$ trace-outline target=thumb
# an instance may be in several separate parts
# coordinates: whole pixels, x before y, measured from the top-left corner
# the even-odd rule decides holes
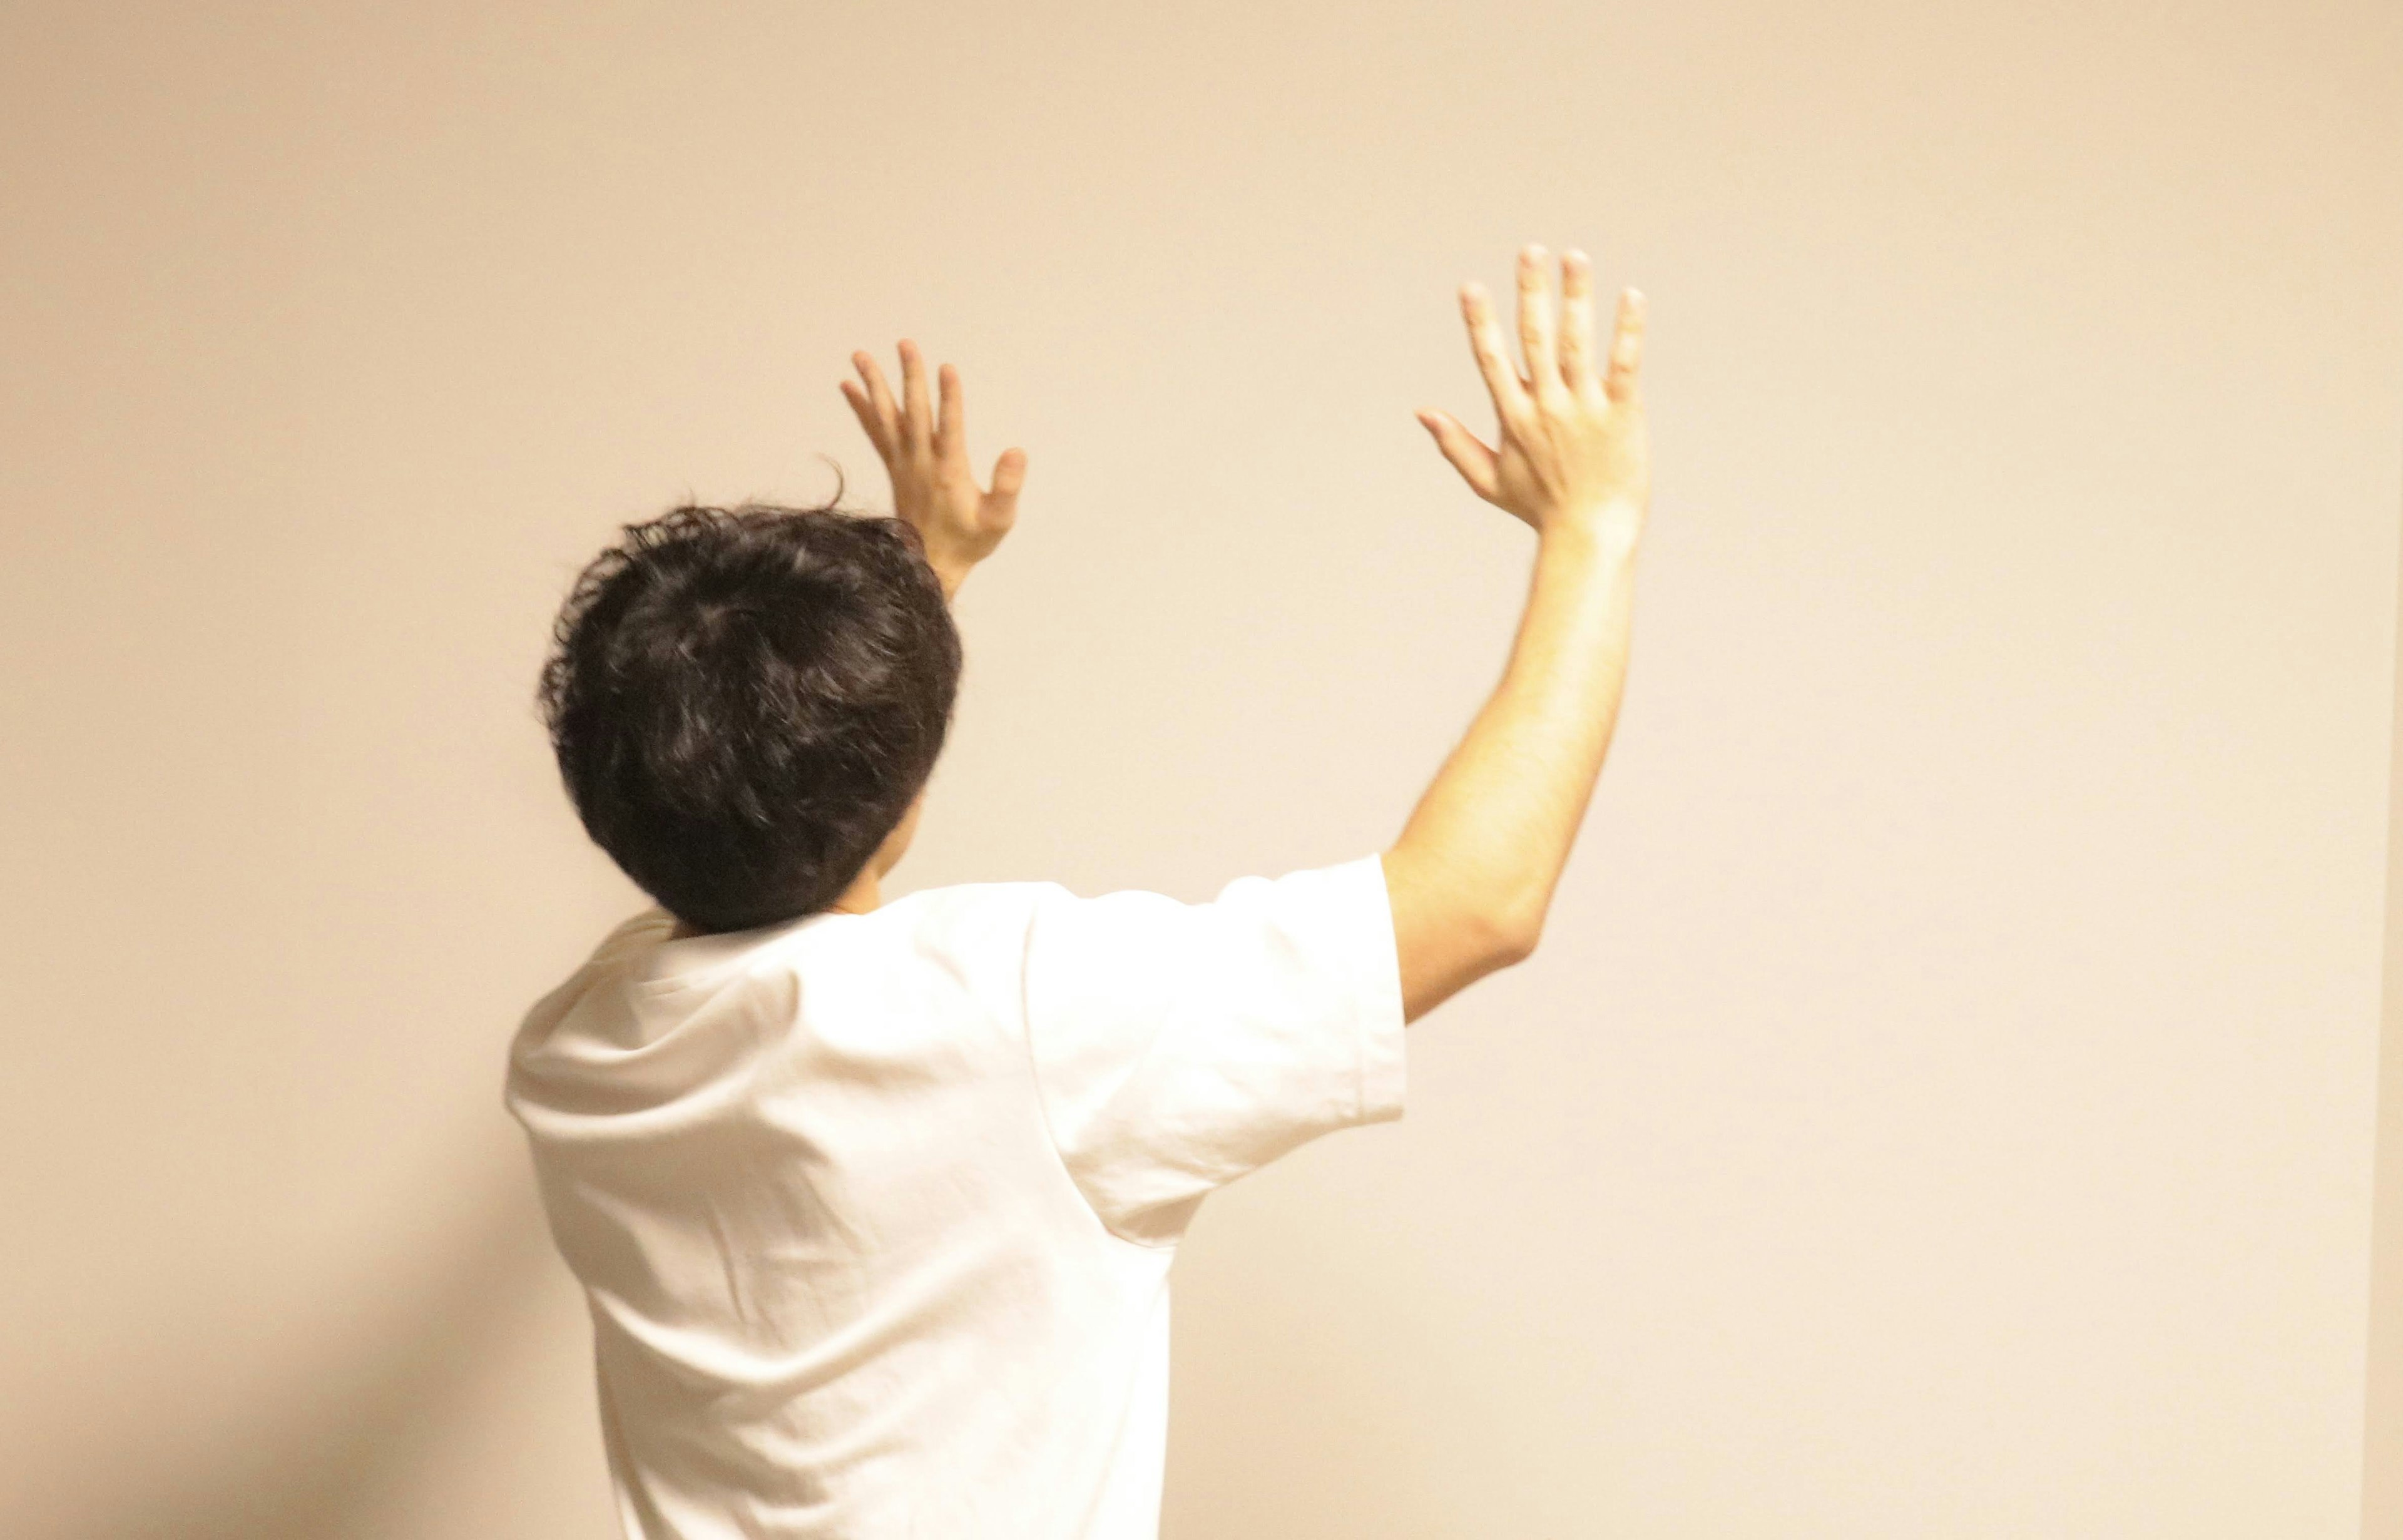
[[[996,463],[993,476],[990,497],[1004,504],[1014,504],[1024,480],[1027,458],[1023,449],[1013,448],[1005,451]]]
[[[1432,409],[1419,410],[1417,419],[1427,428],[1443,455],[1479,496],[1491,502],[1498,493],[1495,452],[1448,414]]]

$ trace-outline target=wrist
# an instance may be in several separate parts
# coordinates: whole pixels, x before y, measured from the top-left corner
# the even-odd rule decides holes
[[[1614,501],[1556,513],[1538,526],[1539,552],[1556,550],[1586,557],[1605,557],[1621,561],[1632,561],[1638,546],[1645,512],[1640,505]]]
[[[922,529],[922,555],[927,565],[935,574],[948,600],[954,595],[969,572],[977,563],[977,559],[965,553],[951,542],[925,535]]]

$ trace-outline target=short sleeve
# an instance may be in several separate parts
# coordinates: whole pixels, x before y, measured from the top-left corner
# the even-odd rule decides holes
[[[1028,1040],[1050,1133],[1070,1173],[1106,1226],[1123,1237],[1160,1244],[1181,1232],[1203,1195],[1321,1135],[1342,1128],[1401,1117],[1405,1087],[1404,1018],[1390,902],[1381,857],[1373,854],[1337,866],[1233,881],[1211,902],[1194,905],[1141,890],[1082,898],[1057,883],[1038,883],[1025,939],[1023,998]]]

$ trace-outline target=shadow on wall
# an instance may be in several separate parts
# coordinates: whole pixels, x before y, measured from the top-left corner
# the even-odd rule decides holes
[[[524,1320],[556,1258],[532,1194],[495,1178],[479,1184],[481,1213],[462,1227],[446,1261],[418,1270],[429,1283],[343,1338],[347,1353],[307,1368],[308,1406],[287,1402],[213,1441],[238,1453],[204,1476],[146,1481],[134,1471],[118,1495],[95,1494],[74,1533],[97,1540],[326,1540],[376,1531],[378,1518],[474,1393],[478,1376],[507,1356],[510,1327]],[[139,1452],[138,1436],[119,1447]]]

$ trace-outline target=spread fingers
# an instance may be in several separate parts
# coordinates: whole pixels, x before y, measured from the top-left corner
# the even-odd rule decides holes
[[[1562,382],[1556,355],[1551,291],[1544,247],[1532,244],[1522,249],[1519,258],[1517,278],[1521,341],[1533,395],[1540,397],[1557,394]]]
[[[1599,385],[1593,370],[1594,315],[1590,260],[1582,251],[1572,250],[1563,255],[1562,269],[1562,312],[1559,340],[1560,368],[1563,381],[1571,391],[1585,396]]]
[[[851,400],[869,437],[882,453],[889,455],[896,444],[898,432],[896,405],[881,370],[870,354],[863,351],[853,354],[854,365],[860,376],[864,388],[844,382],[844,395]]]
[[[903,372],[902,431],[904,441],[913,447],[928,447],[933,437],[932,416],[923,358],[914,342],[905,339],[898,345]]]
[[[1615,403],[1628,401],[1638,393],[1646,315],[1645,297],[1635,288],[1621,291],[1605,385],[1606,395]]]
[[[958,369],[946,363],[938,371],[939,413],[934,437],[934,449],[938,459],[957,459],[965,465],[965,444],[964,400]]]
[[[1500,418],[1506,423],[1522,419],[1530,409],[1529,395],[1507,358],[1503,333],[1493,313],[1490,298],[1482,286],[1471,282],[1461,288],[1461,304],[1473,353]]]

